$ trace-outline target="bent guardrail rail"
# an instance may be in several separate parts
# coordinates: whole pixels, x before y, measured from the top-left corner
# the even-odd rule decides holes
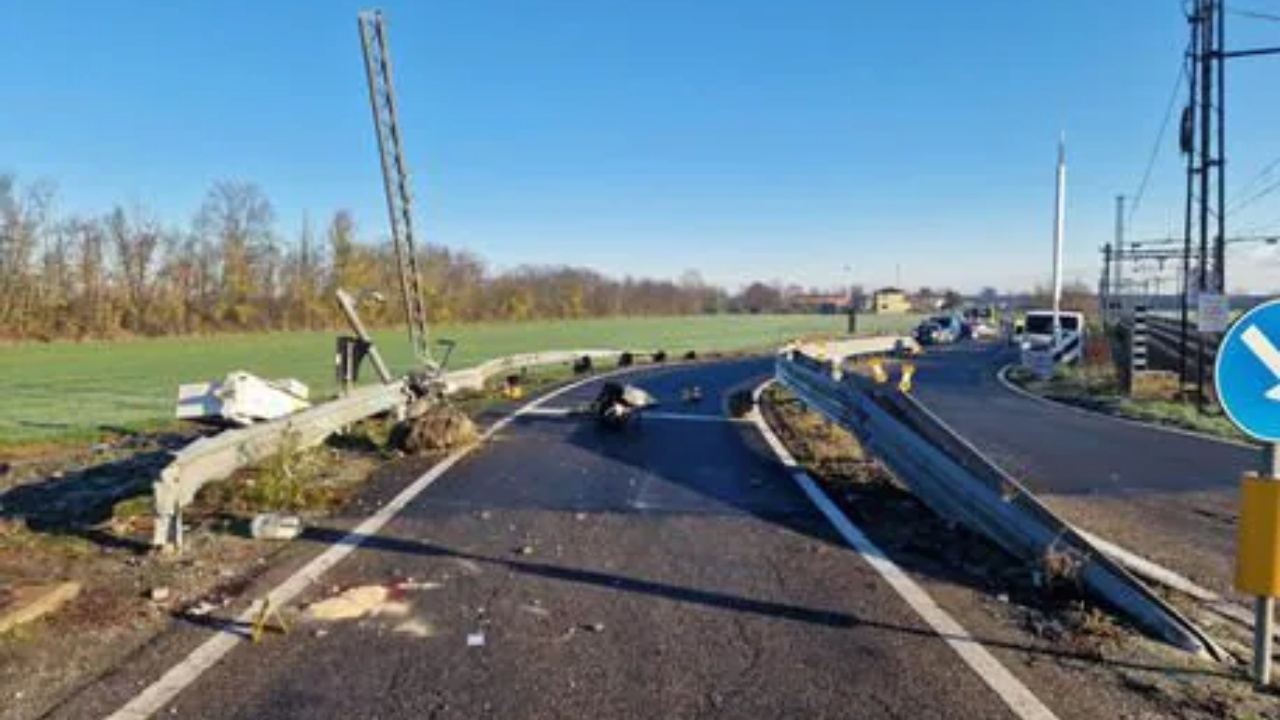
[[[342,428],[369,417],[402,410],[414,399],[406,380],[396,380],[389,383],[358,387],[347,395],[276,420],[227,431],[195,441],[178,451],[153,484],[153,497],[156,516],[152,545],[159,547],[180,548],[183,540],[182,513],[205,484],[226,478],[237,470],[275,455],[288,443],[295,449],[303,449],[317,445]],[[447,373],[444,378],[445,392],[450,395],[465,390],[480,390],[495,376],[532,367],[571,363],[587,357],[593,361],[618,360],[628,351],[593,349],[529,353],[494,359],[473,367]],[[647,353],[633,352],[639,358]]]
[[[1090,593],[1126,616],[1146,632],[1188,652],[1222,659],[1223,653],[1206,634],[1040,502],[1028,489],[1001,469],[909,394],[889,390],[853,373],[843,373],[843,358],[821,361],[796,348],[778,355],[776,379],[812,408],[857,436],[917,497],[939,515],[963,523],[1022,560],[1040,563],[1052,570],[1071,572]]]

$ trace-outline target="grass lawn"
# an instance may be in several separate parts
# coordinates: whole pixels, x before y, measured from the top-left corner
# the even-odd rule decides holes
[[[219,379],[234,370],[244,370],[267,378],[294,377],[310,385],[313,398],[330,396],[334,391],[334,332],[293,332],[82,343],[62,342],[0,346],[0,446],[89,440],[118,428],[134,430],[167,423],[172,416],[179,383]],[[450,338],[458,342],[449,367],[465,367],[493,357],[538,350],[593,348],[664,349],[673,356],[690,349],[701,351],[771,348],[796,335],[812,333],[840,333],[846,325],[843,316],[793,315],[771,316],[724,315],[707,316],[478,324],[433,328],[433,338]],[[407,370],[411,361],[406,334],[401,331],[383,331],[374,335],[393,372]],[[863,316],[859,318],[859,332],[905,331],[915,322],[912,316]],[[373,371],[366,365],[362,374],[367,381]]]

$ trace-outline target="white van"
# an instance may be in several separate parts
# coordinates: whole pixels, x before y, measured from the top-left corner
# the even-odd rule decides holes
[[[1078,312],[1059,311],[1058,316],[1061,330],[1061,334],[1056,345],[1053,338],[1054,320],[1054,312],[1050,310],[1034,310],[1026,312],[1020,346],[1023,351],[1043,352],[1052,351],[1056,363],[1070,364],[1079,360],[1084,346],[1085,322],[1083,313]]]

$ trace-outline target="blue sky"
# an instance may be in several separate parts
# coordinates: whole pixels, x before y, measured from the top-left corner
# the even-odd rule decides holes
[[[398,2],[384,1],[423,238],[478,252],[499,269],[526,262],[582,264],[610,272],[670,276],[695,267],[709,279],[733,285],[757,278],[812,285],[892,283],[900,265],[904,284],[1022,287],[1047,279],[1051,254],[1053,160],[1059,131],[1066,132],[1070,162],[1067,275],[1096,282],[1099,246],[1112,237],[1114,195],[1136,190],[1168,102],[1187,35],[1179,0],[856,2],[852,0],[449,0]],[[220,178],[253,180],[276,203],[281,231],[292,237],[306,212],[319,221],[337,208],[351,208],[366,232],[383,233],[385,218],[355,21],[360,4],[340,1],[260,2],[0,0],[0,66],[7,69],[0,120],[0,172],[56,181],[62,210],[98,213],[118,201],[143,203],[174,223],[188,220],[209,184]],[[1229,187],[1238,188],[1280,153],[1275,121],[1280,58],[1240,61],[1230,69]],[[1180,228],[1182,167],[1169,136],[1131,231],[1145,237]],[[1280,256],[1255,249],[1232,255],[1230,284],[1255,290],[1280,290]],[[1231,45],[1280,44],[1280,23],[1231,16]],[[1232,227],[1280,230],[1280,193],[1232,219]],[[1251,0],[1253,8],[1280,12],[1275,0]]]

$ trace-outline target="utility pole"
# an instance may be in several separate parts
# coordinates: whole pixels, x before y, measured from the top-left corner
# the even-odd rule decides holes
[[[1115,245],[1115,279],[1112,285],[1114,294],[1119,300],[1121,314],[1123,311],[1123,296],[1122,273],[1123,264],[1122,260],[1124,244],[1124,230],[1125,222],[1124,217],[1126,197],[1122,194],[1116,196]]]
[[[1103,248],[1104,263],[1099,285],[1099,294],[1101,301],[1101,310],[1104,326],[1109,326],[1112,321],[1111,301],[1112,257],[1113,247],[1111,243],[1107,243]]]
[[[1219,291],[1224,280],[1225,234],[1224,86],[1223,5],[1222,0],[1195,0],[1195,9],[1188,18],[1191,28],[1193,54],[1189,104],[1184,112],[1182,127],[1182,149],[1188,153],[1188,217],[1193,206],[1196,210],[1194,240],[1189,223],[1183,270],[1188,269],[1192,244],[1196,247],[1198,262],[1196,277],[1197,296]],[[1197,407],[1204,410],[1208,376],[1205,333],[1196,332],[1196,393]],[[1189,326],[1187,300],[1184,293],[1184,325]]]
[[[1058,155],[1056,179],[1054,227],[1053,293],[1053,335],[1055,350],[1061,333],[1060,310],[1062,287],[1063,242],[1064,238],[1066,175],[1065,152],[1065,136],[1060,136],[1058,147]]]

